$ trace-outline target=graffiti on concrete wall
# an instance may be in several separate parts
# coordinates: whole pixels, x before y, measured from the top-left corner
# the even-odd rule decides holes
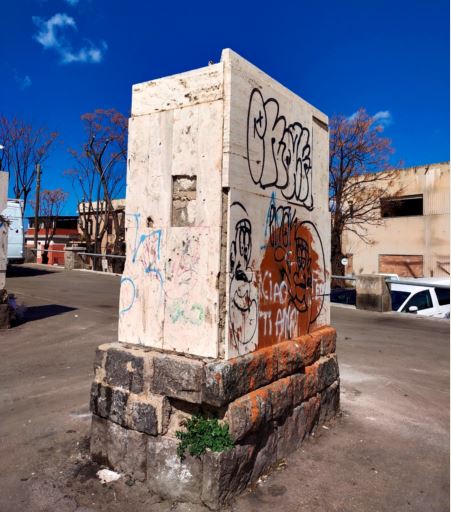
[[[230,267],[229,295],[230,299],[229,314],[230,339],[235,350],[245,347],[247,352],[254,350],[257,341],[255,337],[258,319],[257,306],[257,293],[253,271],[250,267],[252,252],[252,226],[244,206],[238,202],[234,202],[231,206],[231,210],[237,210],[238,220],[231,235],[232,239],[229,255],[230,259],[229,263]]]
[[[161,258],[162,229],[149,230],[145,233],[140,232],[139,228],[140,220],[140,213],[130,214],[133,219],[133,227],[129,228],[134,231],[133,238],[132,256],[131,260],[133,265],[138,265],[143,273],[151,279],[157,280],[159,284],[161,293],[163,290],[164,279],[163,264]],[[129,276],[123,276],[121,280],[121,296],[122,306],[119,312],[121,314],[126,313],[132,309],[136,300],[139,296],[139,289],[133,278]]]
[[[240,201],[232,204],[230,216],[233,220],[230,228],[229,269],[229,340],[238,355],[307,333],[316,322],[324,306],[326,267],[324,249],[319,231],[315,223],[305,217],[305,211],[313,211],[311,131],[299,122],[289,122],[281,112],[278,101],[274,98],[265,99],[259,89],[253,89],[250,95],[247,122],[246,146],[249,175],[256,188],[257,195],[246,193],[240,195]],[[257,193],[264,188],[272,192],[270,198]],[[252,204],[246,205],[247,196]]]
[[[166,264],[165,287],[165,292],[166,306],[168,310],[168,317],[173,324],[182,323],[196,325],[201,325],[205,317],[205,307],[197,301],[192,301],[191,299],[193,292],[198,286],[200,282],[199,277],[200,255],[200,238],[198,234],[190,234],[185,237],[168,258]]]
[[[247,122],[247,157],[250,174],[254,183],[264,189],[273,187],[279,189],[285,199],[295,202],[309,210],[313,210],[311,150],[311,137],[309,129],[303,126],[300,122],[288,123],[284,115],[280,114],[279,102],[272,97],[265,101],[259,89],[254,89],[251,94],[249,104]]]
[[[293,338],[309,331],[310,327],[317,319],[322,309],[324,301],[324,285],[326,281],[324,250],[320,235],[314,223],[298,219],[296,208],[288,204],[277,205],[273,193],[266,218],[265,232],[269,234],[260,265],[259,300],[259,347],[271,345],[276,341]]]
[[[135,213],[130,215],[133,220],[131,237],[133,244],[131,252],[131,264],[133,278],[129,275],[124,275],[121,280],[121,305],[120,314],[125,314],[131,311],[140,297],[142,286],[148,279],[157,281],[160,292],[157,307],[165,305],[168,313],[168,319],[173,323],[185,323],[193,325],[200,325],[205,319],[205,308],[201,303],[189,301],[192,291],[196,289],[199,281],[198,272],[200,257],[200,250],[199,235],[194,234],[185,236],[173,249],[166,261],[162,259],[163,229],[140,229],[140,213]]]

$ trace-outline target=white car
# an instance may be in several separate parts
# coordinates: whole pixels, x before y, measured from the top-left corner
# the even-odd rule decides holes
[[[417,280],[423,283],[431,283],[431,287],[416,285],[414,279],[411,284],[399,284],[391,283],[392,311],[412,313],[423,316],[431,316],[441,318],[450,318],[450,289],[433,286],[435,284],[449,285],[451,281],[444,279],[439,279],[426,278]]]

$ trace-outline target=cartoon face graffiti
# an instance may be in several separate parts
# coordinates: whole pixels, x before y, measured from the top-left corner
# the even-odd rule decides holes
[[[266,230],[268,241],[260,267],[259,306],[259,347],[264,347],[285,339],[289,339],[306,333],[319,316],[324,302],[323,285],[326,281],[324,253],[319,234],[314,224],[309,221],[298,221],[296,208],[283,204],[277,207],[274,194],[268,209]]]
[[[230,299],[229,310],[229,329],[231,342],[236,349],[256,342],[255,336],[257,327],[257,311],[256,288],[253,282],[253,274],[250,268],[250,264],[252,252],[252,227],[245,208],[239,203],[233,203],[231,208],[242,217],[236,222],[234,237],[230,249],[230,280],[229,295]]]

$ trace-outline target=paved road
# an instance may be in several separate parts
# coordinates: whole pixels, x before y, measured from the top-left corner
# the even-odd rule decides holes
[[[277,471],[261,483],[253,492],[239,498],[232,508],[233,512],[318,511],[449,511],[449,322],[408,317],[394,314],[382,315],[335,307],[332,311],[332,322],[339,332],[338,351],[342,383],[342,417],[311,439]],[[82,463],[86,459],[89,424],[88,401],[94,351],[98,344],[116,339],[119,277],[83,272],[43,271],[41,266],[16,267],[6,284],[28,308],[23,324],[0,334],[0,457],[2,472],[0,476],[0,512],[31,511],[148,511],[164,512],[172,507],[170,503],[157,501],[137,485],[101,487]]]

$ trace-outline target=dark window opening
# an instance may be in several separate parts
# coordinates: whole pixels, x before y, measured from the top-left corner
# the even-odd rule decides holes
[[[403,312],[408,312],[410,306],[416,306],[420,310],[428,309],[433,307],[432,300],[429,290],[425,290],[414,294],[403,309]]]
[[[450,289],[439,288],[435,288],[436,293],[439,305],[449,305],[450,303]]]
[[[410,294],[409,292],[398,291],[396,290],[392,290],[391,292],[392,308],[393,311],[398,311],[399,309]]]
[[[397,198],[385,198],[381,199],[381,216],[384,218],[423,215],[423,195],[413,195],[411,196],[405,196]]]

